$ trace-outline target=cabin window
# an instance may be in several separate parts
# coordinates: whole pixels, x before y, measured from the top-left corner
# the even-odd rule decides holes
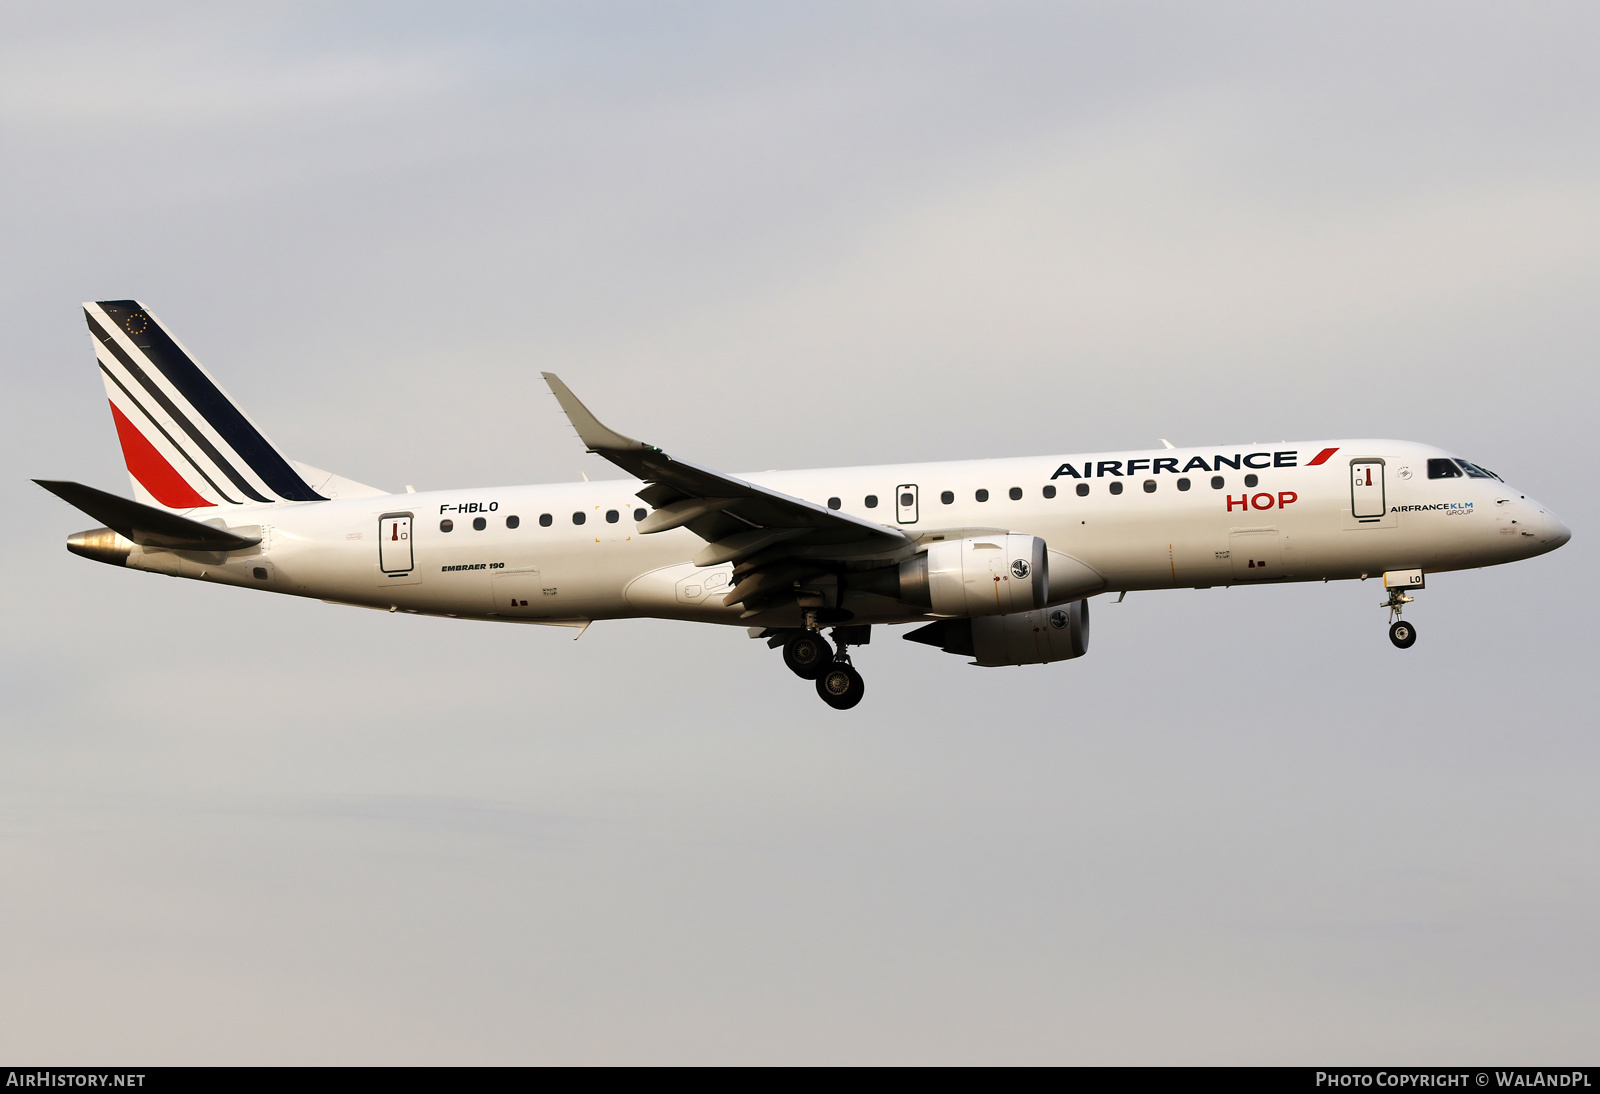
[[[900,506],[908,508],[914,506],[916,502],[916,495],[910,492],[901,493],[900,500]]]
[[[954,503],[954,492],[947,490],[940,493],[940,500],[942,504],[949,505]]]
[[[258,580],[267,580],[269,576],[267,569],[263,567],[255,567],[252,571],[252,576]]]
[[[1076,487],[1076,493],[1080,496],[1087,496],[1090,492],[1090,486],[1086,483],[1079,483]]]
[[[985,489],[978,489],[975,493],[975,498],[978,503],[986,502],[989,498],[989,492]]]
[[[1223,476],[1218,475],[1212,477],[1210,481],[1211,487],[1215,490],[1223,489],[1225,485],[1225,481]]]
[[[572,514],[572,521],[574,525],[583,525],[586,520],[586,514],[580,510]]]
[[[480,516],[475,518],[472,523],[473,529],[477,531],[482,531],[486,529],[486,518]]]
[[[869,509],[876,508],[878,504],[878,497],[875,495],[867,495],[864,499],[864,506]]]
[[[646,510],[642,508],[636,508],[633,513],[633,518],[635,522],[643,521],[646,515]]]
[[[453,521],[449,519],[440,520],[439,528],[442,533],[450,533],[453,529]]]
[[[1428,459],[1428,479],[1454,478],[1463,477],[1463,472],[1454,460],[1438,458]]]
[[[1009,497],[1014,501],[1021,500],[1024,491],[1019,487],[1012,487],[1008,492]]]
[[[832,510],[839,510],[842,505],[841,499],[838,497],[830,497],[827,501],[827,507]]]
[[[552,514],[545,513],[540,515],[538,522],[541,527],[550,527],[553,522]]]
[[[516,515],[507,516],[505,523],[508,529],[515,529],[519,527],[520,523],[520,518]]]
[[[1056,497],[1057,491],[1056,487],[1052,484],[1044,485],[1042,492],[1044,498],[1049,499]]]
[[[613,509],[606,512],[605,518],[607,523],[614,524],[618,522],[619,518],[619,512]]]
[[[1108,488],[1110,493],[1114,495],[1118,495],[1123,492],[1123,484],[1119,481],[1115,480],[1110,483]]]
[[[1259,482],[1259,477],[1254,474],[1247,474],[1244,478],[1244,485],[1248,488],[1253,488],[1257,486]]]
[[[1143,482],[1143,490],[1147,493],[1155,493],[1157,486],[1156,481],[1152,479],[1148,479]]]
[[[1191,487],[1191,482],[1189,478],[1185,477],[1180,477],[1176,484],[1179,491],[1184,492],[1188,491]]]

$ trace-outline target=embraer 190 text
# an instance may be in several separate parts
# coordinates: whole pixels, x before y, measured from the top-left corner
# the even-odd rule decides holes
[[[69,536],[68,550],[113,565],[396,612],[582,628],[594,620],[651,617],[742,626],[769,645],[834,708],[852,708],[864,691],[848,650],[868,643],[873,624],[923,624],[903,637],[991,666],[1042,664],[1082,656],[1089,645],[1089,598],[1110,592],[1382,577],[1394,646],[1412,646],[1417,630],[1400,613],[1429,573],[1514,562],[1556,549],[1571,535],[1557,516],[1482,467],[1425,444],[1387,440],[1345,439],[726,475],[685,461],[603,426],[554,374],[544,378],[586,447],[633,476],[624,480],[391,494],[285,458],[146,307],[127,299],[86,304],[86,315],[136,501],[68,481],[35,481],[106,526]]]

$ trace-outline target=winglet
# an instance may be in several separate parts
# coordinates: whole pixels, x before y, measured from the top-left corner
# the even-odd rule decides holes
[[[590,452],[599,453],[625,451],[660,451],[654,447],[616,432],[603,425],[577,398],[563,382],[554,373],[544,372],[542,375],[572,425]]]

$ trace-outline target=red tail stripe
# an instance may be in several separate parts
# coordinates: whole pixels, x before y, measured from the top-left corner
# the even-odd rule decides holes
[[[111,409],[128,470],[162,506],[174,509],[186,509],[215,505],[196,492],[122,412],[112,402]]]
[[[1305,466],[1317,466],[1322,464],[1338,451],[1337,447],[1324,449]]]

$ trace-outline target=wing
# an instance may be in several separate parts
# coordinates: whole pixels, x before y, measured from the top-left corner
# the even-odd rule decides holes
[[[615,432],[599,422],[556,375],[542,374],[586,448],[649,484],[637,495],[654,509],[638,526],[643,535],[685,527],[707,542],[693,560],[698,567],[734,562],[734,586],[723,602],[744,605],[746,617],[796,599],[803,603],[820,588],[816,580],[828,576],[843,560],[889,559],[914,547],[915,539],[894,528],[864,520],[669,456],[660,449]]]

